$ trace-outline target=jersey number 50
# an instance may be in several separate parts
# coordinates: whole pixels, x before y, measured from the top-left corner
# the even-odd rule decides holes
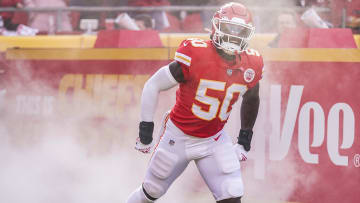
[[[232,98],[233,100],[234,93],[240,93],[241,96],[246,92],[247,88],[245,85],[237,84],[233,84],[225,90],[226,82],[217,81],[201,79],[197,90],[195,100],[200,102],[209,106],[209,111],[202,110],[201,106],[194,103],[192,106],[192,111],[194,115],[203,120],[211,121],[215,118],[219,110],[220,112],[218,116],[221,121],[227,120],[230,114],[229,108]],[[206,95],[208,89],[219,91],[226,91],[225,96],[222,102],[217,98]],[[221,108],[220,106],[221,103]]]

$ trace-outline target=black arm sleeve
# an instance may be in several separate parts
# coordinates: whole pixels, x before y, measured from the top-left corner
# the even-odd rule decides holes
[[[178,62],[174,61],[169,64],[169,68],[172,75],[177,82],[181,83],[185,82],[184,75],[182,71],[181,66]]]
[[[257,83],[256,86],[250,89],[244,94],[241,106],[241,129],[238,138],[238,144],[243,145],[245,150],[249,151],[251,147],[251,142],[253,134],[252,130],[256,120],[258,112],[260,102],[259,93],[259,83]]]
[[[259,83],[257,83],[254,87],[248,90],[243,96],[243,98],[241,106],[241,129],[247,129],[251,130],[253,127],[255,123],[257,116],[260,102],[259,93]]]

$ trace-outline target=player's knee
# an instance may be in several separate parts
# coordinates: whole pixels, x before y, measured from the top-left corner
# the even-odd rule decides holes
[[[152,174],[158,178],[161,179],[165,179],[169,177],[173,171],[178,161],[178,156],[161,148],[159,148],[156,152],[151,163],[149,167]]]
[[[155,199],[159,198],[166,193],[167,187],[166,179],[170,177],[175,168],[178,161],[178,156],[161,148],[158,148],[150,164],[149,169],[152,175],[156,177],[152,178],[149,178],[145,180],[144,179],[143,187],[146,195],[150,197]]]
[[[222,192],[223,192],[222,196],[229,199],[233,198],[237,198],[242,197],[244,193],[244,189],[243,182],[241,178],[236,178],[232,179],[228,179],[223,182],[221,186],[222,186]]]

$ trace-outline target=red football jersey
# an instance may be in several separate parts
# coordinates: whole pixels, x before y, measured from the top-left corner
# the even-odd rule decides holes
[[[174,124],[186,134],[193,136],[206,138],[214,135],[222,129],[227,121],[232,109],[232,105],[237,101],[239,96],[244,94],[248,88],[253,88],[262,77],[263,67],[263,59],[256,50],[250,49],[243,52],[232,61],[227,61],[218,54],[215,47],[210,40],[206,41],[199,39],[187,39],[182,42],[175,54],[175,59],[181,66],[184,76],[185,82],[181,83],[176,94],[176,103],[171,112],[170,117]]]

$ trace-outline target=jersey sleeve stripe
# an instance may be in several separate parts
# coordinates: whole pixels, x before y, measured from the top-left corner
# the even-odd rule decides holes
[[[184,64],[188,66],[190,66],[191,62],[191,57],[185,55],[181,53],[176,52],[175,54],[175,58],[174,58],[175,60]]]

